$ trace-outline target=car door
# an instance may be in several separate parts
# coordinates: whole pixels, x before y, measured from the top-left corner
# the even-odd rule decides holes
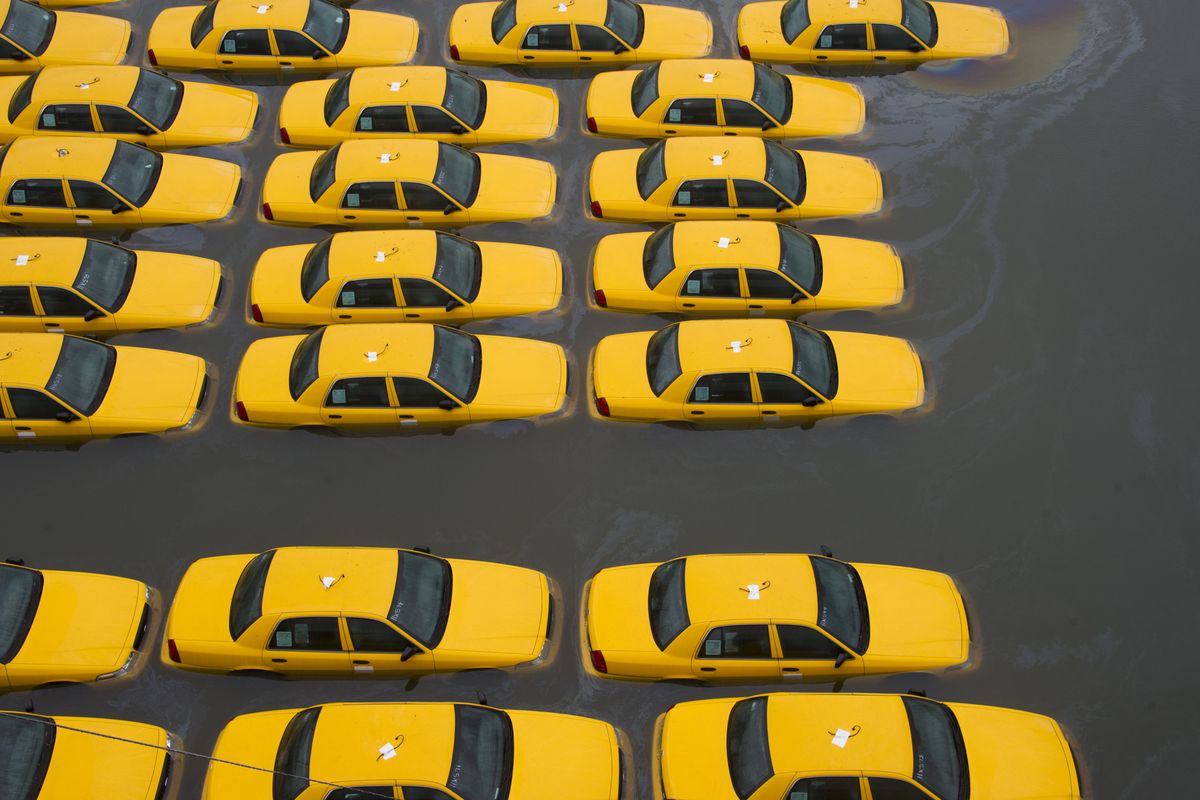
[[[578,45],[577,58],[580,63],[587,63],[593,61],[612,61],[615,56],[630,52],[629,46],[616,37],[613,33],[600,26],[585,24],[576,24],[575,29]]]
[[[699,133],[711,135],[718,131],[717,99],[709,97],[677,98],[667,106],[659,128],[660,134],[664,136],[693,133]]]
[[[760,423],[760,415],[753,397],[750,370],[742,371],[703,372],[696,380],[684,403],[684,418],[699,423],[725,422],[752,425]]]
[[[45,330],[33,302],[32,291],[29,284],[12,284],[0,286],[0,331],[9,332],[41,332]]]
[[[424,376],[406,375],[395,375],[391,378],[397,401],[397,416],[399,425],[403,427],[427,426],[434,427],[452,427],[470,422],[470,412],[468,407],[445,392]]]
[[[784,800],[862,800],[861,779],[857,774],[845,774],[816,777],[806,777],[798,779],[784,796]]]
[[[434,224],[466,224],[462,208],[437,188],[429,184],[413,181],[402,181],[402,188],[406,221]]]
[[[778,127],[778,122],[767,116],[761,109],[749,102],[737,99],[725,98],[720,101],[723,118],[723,129],[726,134],[760,136],[764,131]]]
[[[377,673],[387,675],[434,672],[435,666],[433,654],[390,624],[383,621],[360,617],[346,617],[345,621],[351,644],[351,666],[355,674],[368,674]]]
[[[402,135],[405,139],[412,131],[409,120],[408,108],[407,104],[387,104],[363,107],[354,123],[355,138],[369,138],[375,136],[391,136]]]
[[[861,661],[822,631],[813,626],[773,620],[779,646],[780,657],[779,661],[780,677],[786,681],[798,681],[802,680],[821,681],[839,680],[864,674]],[[845,652],[846,658],[841,667],[836,666],[837,658]]]
[[[0,385],[0,442],[10,444],[16,442],[17,438],[13,421],[5,404],[4,397],[4,387]],[[0,663],[0,688],[7,688],[8,684],[2,683],[7,680],[7,674],[5,666]]]
[[[318,70],[334,69],[333,55],[301,32],[285,29],[272,29],[271,33],[275,41],[277,55],[277,64],[283,72],[299,69]]]
[[[90,104],[86,103],[71,103],[67,104],[52,104],[44,106],[38,115],[36,129],[44,134],[76,135],[82,133],[91,133],[96,131]]]
[[[733,183],[736,209],[734,216],[739,219],[773,219],[795,215],[787,212],[795,210],[795,206],[772,187],[764,182],[751,179],[735,179]]]
[[[142,221],[140,210],[121,199],[105,186],[89,181],[70,179],[68,183],[71,204],[74,212],[76,226],[107,225],[118,224],[137,227]]]
[[[931,800],[931,795],[909,780],[891,777],[866,777],[865,780],[867,784],[871,800]]]
[[[74,225],[74,215],[68,204],[62,178],[28,178],[14,181],[5,197],[3,213],[5,219],[16,224],[55,224],[69,227]]]
[[[544,64],[554,64],[577,63],[570,23],[560,24],[536,25],[529,26],[519,41],[518,48],[520,60]]]
[[[381,798],[395,798],[403,796],[394,793],[396,788],[391,784],[384,785],[376,784],[368,785],[364,784],[343,787],[330,790],[320,786],[313,786],[311,798],[307,794],[299,796],[298,800],[381,800]]]
[[[785,424],[802,423],[813,423],[832,414],[832,404],[821,397],[794,376],[783,372],[763,371],[756,371],[755,375],[760,398],[759,413],[764,424],[781,423]]]
[[[436,138],[464,146],[475,144],[476,136],[466,125],[439,107],[425,104],[413,104],[411,107],[413,120],[416,132],[426,138]]]
[[[402,277],[399,281],[403,298],[404,319],[445,323],[461,322],[463,301],[432,280],[422,278]]]
[[[393,275],[368,277],[345,281],[336,293],[332,315],[334,323],[399,321],[401,315]]]
[[[433,786],[406,784],[399,787],[401,791],[399,797],[403,800],[457,800],[456,796],[451,794],[440,788]]]
[[[72,289],[55,286],[37,285],[36,294],[41,310],[42,329],[48,332],[69,332],[84,335],[100,335],[116,333],[116,327],[114,317]]]
[[[327,424],[340,427],[381,428],[395,428],[395,415],[386,380],[382,375],[361,376],[338,376],[331,384],[322,405],[322,418]]]
[[[731,621],[711,627],[702,640],[693,659],[692,672],[697,678],[709,680],[724,679],[774,679],[779,672],[772,651],[769,625],[750,621]]]
[[[919,64],[925,60],[925,47],[911,34],[900,26],[889,24],[871,23],[871,29],[874,61],[896,63],[904,65]]]
[[[331,615],[292,615],[281,617],[267,640],[263,653],[263,664],[269,669],[290,674],[306,675],[345,674],[350,671],[350,655],[344,647],[339,617]]]
[[[725,219],[731,217],[731,199],[727,178],[711,178],[707,179],[686,180],[681,182],[670,202],[669,214],[673,218],[702,219]]]
[[[398,219],[399,205],[395,181],[358,181],[350,184],[344,193],[340,204],[339,219],[353,225],[377,225],[394,224]]]
[[[851,64],[864,63],[872,59],[868,46],[867,23],[827,24],[817,36],[812,52],[815,60],[820,63],[837,64]]]
[[[227,30],[218,43],[218,51],[215,58],[218,68],[248,71],[275,71],[278,67],[278,60],[272,50],[269,33],[266,28],[238,29]]]
[[[20,440],[55,441],[72,441],[89,437],[91,432],[89,421],[42,390],[30,387],[20,387],[8,386],[7,393],[16,438]]]
[[[159,131],[147,122],[124,107],[107,104],[96,104],[95,109],[101,132],[130,141],[158,147],[169,144],[170,135]]]
[[[750,316],[761,316],[765,315],[782,316],[796,315],[813,310],[812,298],[783,274],[777,271],[752,268],[746,268],[745,273],[748,312]]]
[[[742,293],[738,268],[702,268],[686,273],[680,283],[676,295],[676,306],[682,313],[689,314],[740,315],[745,313],[746,303]]]

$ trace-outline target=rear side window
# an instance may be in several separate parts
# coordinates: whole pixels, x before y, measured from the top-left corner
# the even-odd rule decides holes
[[[659,565],[651,576],[649,588],[649,618],[653,637],[660,650],[665,650],[675,638],[687,628],[690,623],[686,601],[685,578],[686,559],[679,559]]]
[[[190,42],[193,48],[198,48],[202,41],[213,29],[216,7],[216,3],[210,3],[205,5],[196,17],[191,28],[190,37]]]
[[[316,707],[299,712],[288,724],[281,738],[275,760],[272,792],[273,800],[294,800],[308,787],[310,766],[315,729],[321,709]]]
[[[254,557],[243,570],[234,589],[231,603],[229,624],[231,639],[236,640],[262,615],[262,602],[267,574],[275,552],[271,550]]]
[[[516,26],[516,0],[503,0],[494,11],[491,23],[491,30],[493,41],[497,44]]]
[[[727,755],[729,771],[734,790],[741,800],[746,800],[774,774],[771,760],[767,724],[768,697],[752,697],[737,702],[730,713],[727,731]]]
[[[649,383],[656,396],[660,396],[682,373],[678,349],[678,336],[679,324],[677,323],[655,333],[650,339],[647,349],[647,370]]]
[[[30,104],[33,90],[36,82],[40,73],[40,71],[28,77],[17,89],[12,95],[8,109],[8,119],[10,123],[14,122],[23,110]]]
[[[631,99],[633,110],[636,116],[640,116],[659,98],[658,79],[661,61],[648,68],[641,71],[633,80]]]
[[[666,180],[665,163],[665,139],[644,150],[639,157],[636,170],[636,179],[639,193],[643,200],[647,199]]]

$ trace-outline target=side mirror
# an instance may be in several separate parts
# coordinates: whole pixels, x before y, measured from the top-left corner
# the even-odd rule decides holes
[[[457,205],[451,204],[447,204],[443,210],[443,215],[450,215],[460,210]]]
[[[405,662],[420,652],[418,648],[410,644],[405,647],[401,652],[400,657],[401,662]]]
[[[445,311],[449,312],[465,304],[455,298],[450,298],[447,302],[445,306]]]
[[[12,56],[12,60],[19,62],[29,61],[32,57],[27,54],[19,51]]]
[[[626,52],[630,49],[623,44],[619,44],[614,48],[613,52],[616,56]]]
[[[848,659],[849,657],[845,651],[841,651],[835,659],[834,668],[841,668]]]
[[[779,126],[776,123],[768,119],[764,120],[761,126],[761,130],[764,131],[770,130]]]
[[[143,136],[147,136],[152,134],[152,129],[145,125],[138,125],[135,130],[136,134]]]
[[[803,298],[803,294],[798,291],[791,295],[790,300],[790,304],[795,304],[799,302]]]
[[[789,203],[781,200],[777,205],[775,209],[778,214],[786,210],[790,207]]]
[[[922,52],[924,48],[920,45],[914,43],[907,48],[908,52],[918,53]]]
[[[128,206],[123,203],[118,203],[112,207],[111,211],[114,215],[128,212],[130,210],[129,206]]]
[[[459,405],[449,398],[445,398],[439,401],[438,406],[441,410],[450,411],[456,409]]]
[[[811,408],[819,405],[823,402],[817,397],[811,395],[804,398],[801,403],[802,406]]]
[[[313,60],[321,60],[329,57],[329,54],[322,50],[318,50],[313,52],[312,57]]]
[[[89,322],[102,317],[103,313],[99,310],[95,308],[90,308],[82,317],[83,321]]]
[[[450,125],[450,131],[452,134],[459,135],[465,134],[467,132],[465,128],[461,125],[457,124]]]
[[[66,423],[72,422],[79,418],[76,415],[69,411],[64,410],[56,413],[55,417],[58,421]]]

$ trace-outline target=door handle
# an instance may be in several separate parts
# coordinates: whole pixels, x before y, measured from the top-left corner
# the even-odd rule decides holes
[[[223,60],[220,62],[224,65],[232,65],[234,62],[231,60]]]
[[[818,55],[816,58],[819,60],[827,60],[828,57],[824,55]]]
[[[420,221],[420,218],[417,216],[406,216],[406,220],[409,221]]]
[[[750,304],[749,307],[751,309],[762,309],[763,307],[762,305]]]
[[[761,414],[766,415],[776,415],[777,413],[776,411],[772,410],[762,410]]]
[[[354,215],[344,215],[344,219],[351,220],[358,218]]]
[[[800,669],[795,667],[783,667],[782,672],[790,672],[794,673],[796,672],[800,672]]]
[[[534,56],[526,55],[522,57],[525,60],[534,60]]]
[[[887,60],[886,56],[875,56],[875,60],[878,61],[885,61]]]
[[[686,214],[684,213],[675,213],[674,216],[677,217],[686,217]]]
[[[701,671],[704,672],[715,672],[717,668],[711,667],[701,667]]]
[[[336,415],[332,414],[328,416],[331,419],[342,419],[342,415]]]
[[[61,323],[52,321],[48,321],[44,323],[46,327],[61,327]]]
[[[12,216],[19,217],[23,216],[23,212],[19,212],[13,211],[14,212],[10,212]]]
[[[751,216],[747,213],[737,213],[737,217],[740,218],[748,218]]]
[[[293,66],[292,62],[288,61],[281,61],[279,66]]]
[[[739,133],[735,132],[726,131],[724,135],[729,136],[737,136],[738,134]]]
[[[585,56],[581,56],[580,59],[582,61],[591,61],[593,57]]]
[[[20,431],[31,431],[32,429],[31,427],[25,426],[17,426],[16,425],[15,430]]]
[[[288,659],[278,658],[272,658],[272,662],[275,663],[286,663]]]
[[[677,132],[676,130],[672,129],[666,129],[664,132],[667,134],[676,134]]]
[[[415,415],[407,414],[400,414],[399,417],[401,419],[413,419]]]
[[[366,665],[370,664],[370,661],[366,660],[353,660],[351,664],[358,665]]]
[[[405,316],[407,318],[419,318],[421,314],[413,313],[406,313]]]
[[[682,307],[687,308],[695,308],[697,304],[691,303],[684,303],[683,302]]]
[[[693,415],[703,415],[706,413],[703,411],[694,410],[690,412]]]
[[[341,314],[340,316],[339,314],[339,319],[352,319],[352,315],[346,314]]]

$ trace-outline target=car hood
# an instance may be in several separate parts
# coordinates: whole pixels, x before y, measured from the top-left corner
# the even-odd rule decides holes
[[[596,395],[610,400],[622,398],[645,398],[654,396],[649,381],[646,364],[646,348],[655,331],[641,331],[604,337],[596,347],[593,364],[593,388]]]
[[[202,381],[205,374],[205,361],[195,356],[163,350],[124,346],[119,348],[110,386],[94,417],[111,421],[128,420],[144,425],[154,424],[165,429],[187,423],[195,413]]]
[[[191,564],[183,576],[169,611],[164,638],[184,641],[231,642],[229,620],[230,606],[234,589],[243,570],[255,555],[233,555],[199,559]],[[182,650],[186,656],[186,645]]]
[[[39,797],[49,798],[103,797],[107,800],[148,800],[156,794],[165,757],[159,747],[166,744],[165,730],[154,726],[118,720],[93,718],[55,717],[59,725],[49,766]],[[146,743],[157,747],[140,747],[119,739]],[[69,727],[102,734],[97,736],[65,729]]]
[[[784,123],[789,127],[800,127],[822,131],[832,136],[857,134],[862,131],[865,121],[865,102],[861,90],[852,83],[802,76],[788,75],[787,79],[792,86],[793,100],[791,118]]]
[[[176,118],[166,132],[168,143],[173,139],[172,131],[177,132],[176,137],[203,137],[230,143],[241,141],[249,135],[258,107],[257,95],[253,92],[232,87],[188,81],[185,85],[184,95]]]
[[[487,96],[487,109],[479,131],[482,136],[492,132],[511,138],[541,139],[552,136],[558,125],[559,107],[557,96],[550,88],[528,84],[500,81],[485,81]]]
[[[948,703],[960,726],[965,746],[972,794],[996,800],[1066,800],[1079,797],[1079,786],[1068,747],[1059,725],[1049,717],[1015,710],[964,704]]]
[[[662,781],[666,796],[676,800],[737,800],[728,767],[727,740],[728,719],[735,700],[728,699],[682,703],[666,712],[661,735],[661,759]]]
[[[816,237],[821,252],[823,265],[821,288],[817,296],[817,306],[851,300],[859,304],[884,306],[899,303],[903,299],[904,285],[903,269],[900,258],[890,246],[881,243],[846,237],[821,236]]]
[[[649,583],[657,564],[640,564],[604,569],[593,577],[587,602],[587,632],[591,649],[603,651],[610,670],[615,672],[622,652],[634,653],[659,652],[654,640],[649,623]]]
[[[882,180],[879,171],[869,159],[861,157],[805,150],[801,152],[806,174],[806,192],[800,208],[804,216],[845,216],[872,214],[881,210],[883,198]]]
[[[451,605],[446,630],[437,649],[493,653],[536,658],[544,645],[549,601],[548,582],[544,575],[536,571],[512,566],[472,561],[451,560],[453,583]]]
[[[619,751],[615,730],[607,722],[570,715],[523,711],[508,711],[513,727],[514,748],[511,796],[523,800],[559,800],[564,797],[576,800],[616,800],[619,789]],[[548,759],[548,753],[562,754]]]
[[[527,158],[487,153],[480,155],[480,186],[474,202],[466,212],[473,222],[476,215],[490,215],[503,214],[506,219],[535,219],[549,214],[555,202],[556,186],[556,174],[553,166],[547,162]]]
[[[550,413],[559,409],[564,402],[567,374],[565,353],[560,345],[539,341],[498,336],[480,336],[482,367],[479,387],[471,406],[472,410],[503,409],[523,410],[530,415]]]
[[[384,65],[405,63],[411,60],[416,49],[419,35],[418,25],[413,18],[393,13],[354,10],[350,11],[349,30],[342,49],[335,57],[339,67],[362,65]]]
[[[215,159],[169,153],[165,154],[159,181],[143,209],[143,213],[154,211],[169,214],[181,220],[207,221],[221,219],[231,212],[241,178],[241,171],[239,165]]]
[[[481,273],[479,292],[471,306],[485,310],[490,306],[516,306],[528,309],[526,313],[554,309],[560,302],[563,276],[561,260],[553,249],[505,243],[480,243],[483,267]]]
[[[885,656],[926,659],[959,663],[967,659],[969,643],[963,602],[952,580],[944,574],[926,570],[871,564],[855,564],[867,599],[870,634],[868,656]]]
[[[705,13],[692,9],[642,3],[645,23],[643,39],[636,50],[640,58],[651,58],[657,60],[667,58],[685,58],[704,57],[711,50],[713,35],[711,22]]]
[[[835,406],[861,405],[878,410],[890,409],[897,410],[917,407],[924,402],[925,392],[924,377],[919,358],[909,343],[899,338],[867,334],[826,331],[833,343],[837,361],[838,377],[838,391],[833,401]]]
[[[125,302],[117,313],[117,324],[120,329],[122,317],[140,317],[172,318],[181,324],[198,323],[206,319],[211,313],[221,275],[219,262],[210,259],[142,251],[138,255],[135,278]]]
[[[130,42],[131,28],[128,21],[100,15],[58,11],[54,36],[46,50],[40,57],[42,62],[102,65],[116,65],[123,61]],[[79,45],[86,42],[86,47]]]
[[[956,3],[931,2],[938,21],[938,37],[932,52],[939,57],[986,57],[1004,54],[1009,50],[1010,41],[1007,23],[1002,14],[995,9]]]
[[[32,626],[13,664],[25,665],[93,666],[100,670],[108,667],[119,668],[128,658],[146,600],[145,585],[138,581],[105,575],[75,573],[43,572],[43,591]]]

